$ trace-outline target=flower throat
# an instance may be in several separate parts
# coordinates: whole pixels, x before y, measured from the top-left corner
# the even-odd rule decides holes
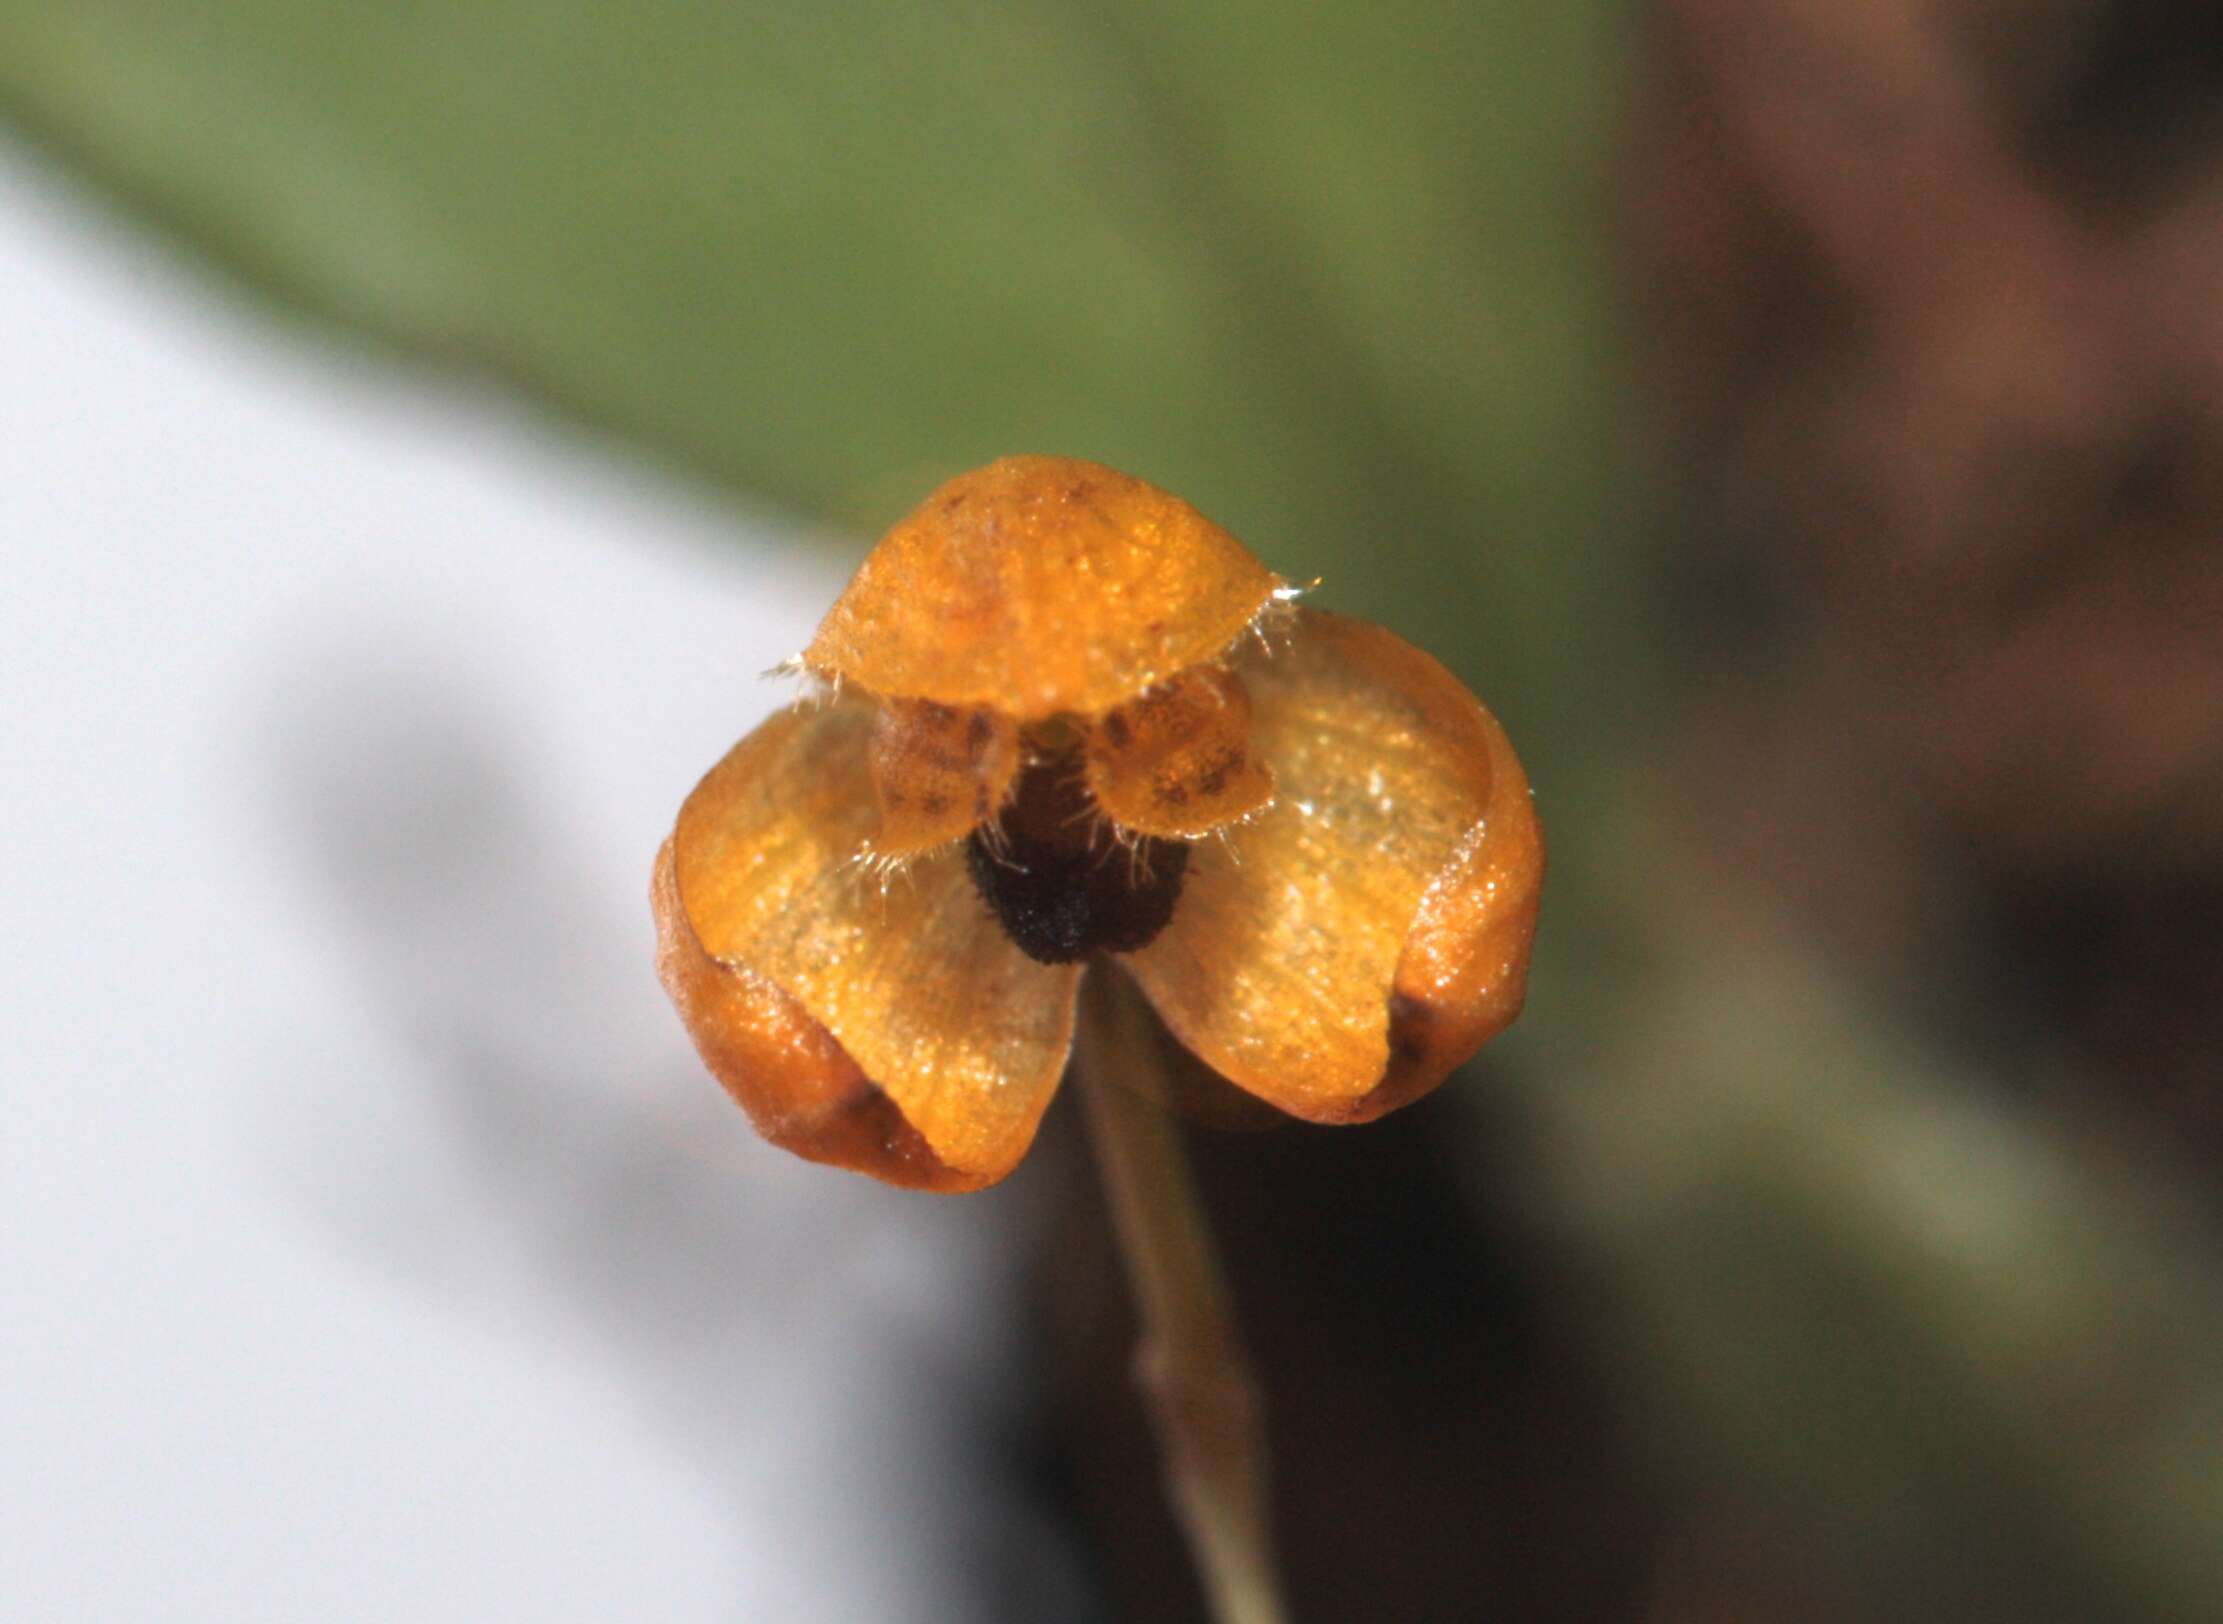
[[[1077,750],[1052,752],[1023,769],[1012,795],[993,824],[976,828],[967,840],[967,863],[974,885],[1012,942],[1029,957],[1044,963],[1076,962],[1098,951],[1133,952],[1153,941],[1172,916],[1189,856],[1187,841],[1120,837],[1091,800]]]

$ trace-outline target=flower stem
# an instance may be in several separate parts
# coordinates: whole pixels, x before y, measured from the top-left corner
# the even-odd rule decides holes
[[[1134,1373],[1153,1418],[1172,1502],[1219,1624],[1280,1624],[1286,1616],[1272,1560],[1268,1510],[1268,1469],[1263,1402],[1240,1332],[1206,1213],[1200,1202],[1179,1125],[1155,1099],[1165,1095],[1158,1037],[1125,976],[1100,963],[1086,979],[1076,1072],[1100,1172],[1142,1326]]]

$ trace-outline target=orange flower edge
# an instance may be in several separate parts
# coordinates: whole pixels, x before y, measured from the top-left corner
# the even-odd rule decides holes
[[[1540,897],[1544,848],[1526,777],[1497,721],[1436,661],[1377,625],[1306,609],[1276,652],[1253,651],[1237,662],[1254,698],[1253,752],[1276,773],[1275,802],[1225,844],[1200,844],[1168,928],[1127,961],[1154,1007],[1184,1044],[1230,1081],[1297,1117],[1325,1123],[1365,1122],[1424,1094],[1519,1014]]]
[[[1520,1012],[1544,866],[1543,840],[1522,768],[1497,721],[1438,663],[1378,626],[1284,604],[1278,579],[1187,505],[1094,464],[1028,457],[955,480],[882,541],[822,628],[805,663],[846,680],[827,702],[781,712],[743,740],[690,795],[658,864],[654,889],[664,981],[707,1063],[769,1139],[804,1155],[926,1190],[977,1189],[1009,1173],[1029,1146],[1068,1057],[1083,966],[1120,963],[1187,1051],[1248,1094],[1312,1122],[1365,1122],[1424,1094]],[[1002,654],[966,643],[1000,627],[1011,647],[1058,650],[1060,676],[997,693]],[[1204,606],[1187,621],[1161,590],[1170,580]],[[965,679],[919,687],[919,670],[958,671]],[[1131,643],[1091,652],[1083,635]],[[1272,611],[1276,635],[1246,637]]]
[[[657,971],[706,1065],[743,1109],[764,1139],[807,1159],[864,1172],[896,1185],[942,1192],[976,1190],[987,1180],[948,1168],[888,1097],[870,1081],[839,1042],[783,990],[743,965],[714,959],[703,947],[680,900],[671,840],[659,852],[652,884],[652,905],[658,928]]]

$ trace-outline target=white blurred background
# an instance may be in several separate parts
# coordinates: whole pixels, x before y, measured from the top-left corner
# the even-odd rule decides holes
[[[963,1204],[901,1195],[766,1150],[698,1068],[652,977],[645,889],[651,856],[692,780],[782,695],[754,675],[800,644],[838,582],[775,531],[503,406],[325,345],[240,305],[74,197],[27,155],[0,147],[0,693],[5,715],[6,1117],[0,1135],[0,1619],[949,1619],[999,1606],[1064,1618],[1082,1610],[1074,1555],[984,1451],[1024,1389],[1020,1341],[1000,1318],[1030,1177]]]

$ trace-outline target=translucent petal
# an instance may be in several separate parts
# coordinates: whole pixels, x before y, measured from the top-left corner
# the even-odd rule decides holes
[[[1273,654],[1248,653],[1239,667],[1253,697],[1252,752],[1276,774],[1276,801],[1254,821],[1197,847],[1172,921],[1154,942],[1125,960],[1174,1034],[1224,1076],[1295,1115],[1319,1121],[1363,1121],[1423,1093],[1520,1011],[1543,868],[1542,843],[1525,776],[1496,720],[1437,662],[1378,626],[1308,610]]]
[[[771,982],[739,962],[714,959],[705,951],[679,900],[671,840],[659,852],[651,896],[658,927],[658,971],[709,1069],[741,1104],[765,1139],[810,1159],[855,1169],[897,1184],[944,1191],[975,1189],[982,1181],[947,1168],[828,1031]]]
[[[1024,723],[1064,711],[1097,714],[1229,647],[1269,603],[1280,581],[1237,541],[1179,498],[1102,465],[1063,458],[1008,457],[946,483],[883,538],[825,618],[803,659],[812,670],[886,696],[995,708]]]
[[[753,977],[774,989],[833,1040],[945,1167],[971,1187],[1002,1177],[1023,1156],[1058,1081],[1071,1042],[1079,967],[1038,965],[1014,948],[978,897],[955,846],[924,856],[889,874],[857,858],[878,818],[867,759],[875,706],[854,701],[775,715],[711,771],[683,805],[673,839],[674,898],[703,952],[743,984]],[[754,1090],[777,1100],[826,1092],[815,1070],[801,1082],[771,1078]],[[760,998],[747,1009],[771,1011]]]

